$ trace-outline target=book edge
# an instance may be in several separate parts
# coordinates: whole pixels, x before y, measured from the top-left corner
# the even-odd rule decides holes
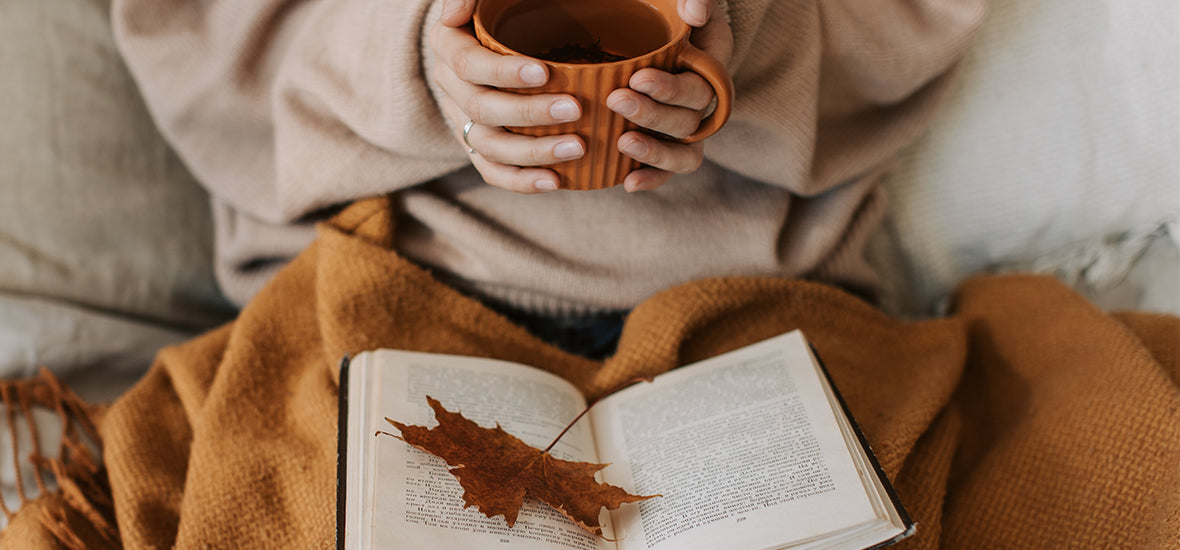
[[[816,364],[827,381],[830,388],[860,445],[865,452],[876,476],[902,522],[905,531],[889,539],[864,549],[869,550],[881,549],[896,543],[914,534],[916,530],[916,526],[901,501],[893,485],[881,467],[876,455],[847,404],[818,352],[808,340],[807,345]]]
[[[346,354],[341,360],[339,369],[338,422],[336,514],[336,549],[341,550],[345,549],[346,509],[347,475],[347,439],[348,435],[347,418],[349,399],[349,377],[350,357]]]

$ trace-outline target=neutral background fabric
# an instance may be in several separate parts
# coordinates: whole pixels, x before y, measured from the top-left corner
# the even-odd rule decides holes
[[[930,311],[966,275],[993,268],[1020,268],[1060,274],[1111,307],[1138,307],[1180,313],[1180,230],[1180,76],[1180,4],[1172,0],[1102,0],[1025,2],[1001,0],[992,2],[988,18],[963,62],[948,98],[923,139],[906,151],[887,188],[891,198],[889,229],[901,249],[911,304]],[[1129,272],[1142,252],[1154,267],[1150,275]]]
[[[116,311],[154,321],[192,327],[214,319],[209,303],[218,294],[210,276],[210,223],[206,196],[159,137],[114,47],[108,20],[109,3],[101,0],[46,3],[21,0],[0,4],[0,153],[0,291],[52,298],[91,308]]]
[[[188,338],[232,315],[213,280],[210,255],[212,239],[207,196],[162,141],[114,47],[109,24],[109,3],[103,0],[0,1],[0,378],[30,377],[42,365],[50,367],[88,399],[111,400],[140,377],[159,348]],[[0,496],[13,504],[14,471],[8,436],[0,438]],[[45,449],[56,445],[52,430],[45,429]]]

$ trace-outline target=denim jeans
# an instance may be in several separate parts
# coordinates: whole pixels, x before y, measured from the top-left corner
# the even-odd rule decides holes
[[[573,316],[540,314],[519,310],[503,304],[489,303],[490,307],[544,341],[567,352],[596,360],[602,360],[614,354],[626,316],[626,312],[616,312]]]

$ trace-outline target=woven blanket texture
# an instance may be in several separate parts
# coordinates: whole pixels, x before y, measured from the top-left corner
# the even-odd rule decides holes
[[[62,419],[97,427],[104,467],[75,451],[37,462],[63,482],[11,514],[10,525],[0,536],[3,548],[335,548],[338,363],[344,355],[381,347],[492,357],[532,365],[564,376],[591,397],[636,376],[650,376],[798,328],[812,341],[918,528],[899,548],[1180,548],[1180,318],[1144,313],[1104,313],[1055,279],[1037,276],[978,276],[962,283],[949,316],[917,322],[894,319],[839,289],[797,280],[766,278],[711,279],[669,289],[649,299],[629,314],[616,355],[601,362],[570,355],[545,343],[391,251],[395,221],[388,198],[359,201],[320,227],[316,242],[289,265],[228,325],[161,352],[145,378],[108,408],[85,406],[43,378],[5,383],[4,402],[11,407],[71,403]]]

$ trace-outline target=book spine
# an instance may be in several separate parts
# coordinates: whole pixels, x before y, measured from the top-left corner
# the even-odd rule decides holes
[[[348,433],[348,427],[349,373],[350,357],[346,354],[341,360],[339,369],[338,420],[337,480],[336,523],[336,550],[344,550],[345,546],[346,501],[347,471],[346,457]]]

